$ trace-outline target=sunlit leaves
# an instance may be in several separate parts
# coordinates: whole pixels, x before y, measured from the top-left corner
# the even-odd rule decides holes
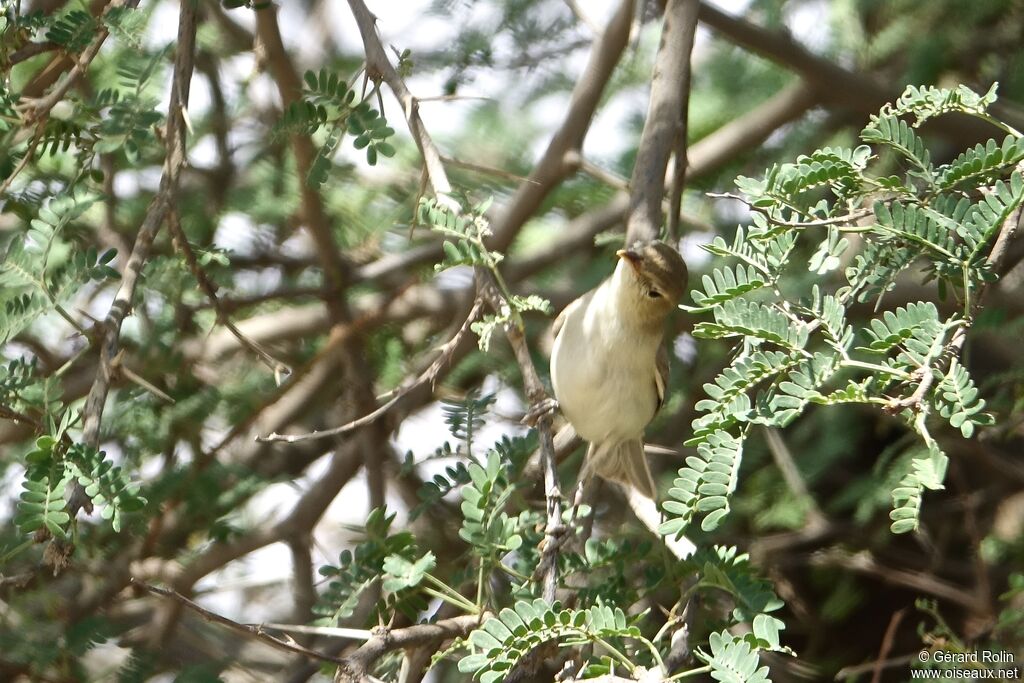
[[[759,666],[759,655],[744,638],[732,635],[726,631],[718,633],[712,633],[709,638],[710,653],[698,649],[695,654],[712,668],[712,677],[723,683],[770,683],[768,666]]]
[[[640,630],[630,623],[621,609],[600,605],[583,610],[564,609],[557,603],[552,606],[539,598],[531,602],[517,601],[513,609],[503,608],[498,615],[486,620],[480,628],[472,632],[467,640],[474,650],[460,660],[458,667],[461,672],[471,674],[483,683],[497,683],[524,657],[538,646],[548,641],[559,641],[566,644],[580,644],[616,638],[644,639]]]
[[[710,313],[713,320],[702,320],[694,326],[694,337],[737,340],[732,362],[705,389],[709,398],[699,401],[688,445],[698,448],[680,471],[664,507],[668,517],[660,529],[665,534],[678,534],[703,514],[702,529],[715,529],[729,510],[729,498],[735,489],[742,443],[751,423],[785,428],[811,405],[871,404],[903,417],[927,445],[927,456],[913,459],[893,493],[893,532],[917,529],[922,491],[942,487],[946,459],[928,430],[927,419],[934,410],[967,438],[989,420],[972,379],[958,360],[951,341],[971,323],[982,287],[993,279],[988,257],[992,239],[1024,203],[1024,179],[1015,167],[1024,157],[1024,144],[1015,132],[999,144],[991,140],[936,168],[918,124],[942,113],[958,112],[989,119],[985,109],[994,99],[994,89],[982,97],[961,86],[957,89],[909,88],[896,104],[883,108],[860,135],[870,145],[886,147],[909,171],[906,178],[870,175],[875,149],[865,144],[855,149],[827,148],[769,168],[762,178],[739,177],[736,182],[752,212],[751,226],[740,226],[731,242],[720,236],[703,248],[722,260],[703,279],[704,291],[694,290],[692,313]],[[943,319],[933,302],[915,302],[881,313],[860,330],[850,324],[846,308],[854,302],[880,298],[915,261],[924,266],[925,280],[937,279],[941,296],[951,289],[962,302],[961,310]],[[816,282],[802,298],[790,288],[789,267],[800,253],[810,254],[791,266],[823,277],[838,270],[846,258],[845,284],[830,292]],[[842,370],[859,374],[832,386]],[[811,249],[797,251],[799,241]],[[766,634],[772,624],[761,622]]]
[[[992,424],[992,416],[983,412],[986,402],[979,398],[979,392],[968,372],[955,358],[938,386],[935,396],[939,414],[948,419],[952,427],[959,429],[965,438],[969,438],[973,435],[976,426]]]
[[[66,488],[71,478],[62,474],[44,475],[34,479],[27,478],[21,483],[24,489],[19,498],[14,524],[24,533],[30,533],[45,529],[53,537],[64,540],[68,538],[67,526],[70,520],[69,514],[65,511],[66,503],[64,497]]]

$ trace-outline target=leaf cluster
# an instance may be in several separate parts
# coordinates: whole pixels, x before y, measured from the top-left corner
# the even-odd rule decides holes
[[[991,120],[986,108],[995,100],[995,89],[981,97],[962,86],[956,90],[910,87],[896,103],[885,107],[860,134],[865,144],[854,149],[823,148],[792,163],[773,165],[761,180],[741,177],[736,181],[752,211],[752,225],[738,228],[732,243],[720,237],[704,248],[727,264],[717,265],[692,295],[695,305],[687,310],[714,317],[695,326],[694,337],[737,340],[732,362],[705,389],[709,398],[698,402],[690,444],[698,450],[681,469],[664,507],[669,519],[660,527],[664,534],[680,534],[699,516],[703,530],[714,530],[724,519],[737,484],[745,440],[752,425],[787,426],[811,405],[866,404],[899,414],[926,446],[926,456],[914,459],[893,493],[892,532],[917,530],[923,490],[943,488],[946,458],[930,432],[932,415],[943,417],[967,439],[991,419],[966,368],[955,357],[972,322],[982,290],[994,278],[989,262],[995,236],[1024,203],[1024,179],[1018,166],[1024,156],[1024,140],[1013,130],[1001,144],[991,141],[967,151],[949,163],[936,166],[916,126],[951,111]],[[859,328],[848,323],[847,307],[854,302],[880,298],[912,263],[922,263],[926,280],[935,280],[941,296],[952,293],[961,303],[960,312],[944,319],[932,303],[914,303],[886,312]],[[830,292],[816,282],[802,294],[782,291],[790,280],[799,281],[801,270],[820,276],[842,273],[846,281]],[[887,148],[906,168],[904,177],[872,173],[878,147]],[[846,234],[857,234],[865,245],[843,272],[840,267],[849,243]],[[797,247],[808,240],[817,246],[808,258]]]

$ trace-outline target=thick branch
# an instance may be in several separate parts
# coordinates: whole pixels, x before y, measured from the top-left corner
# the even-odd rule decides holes
[[[679,135],[685,137],[684,115],[688,100],[690,81],[690,56],[693,44],[699,4],[696,0],[669,0],[665,13],[661,42],[655,62],[648,113],[640,141],[631,181],[631,191],[626,243],[656,239],[659,235],[662,223],[661,205],[665,190],[665,176],[669,155]],[[685,143],[682,148],[681,159],[686,157]]]
[[[692,145],[689,150],[688,176],[693,177],[706,175],[717,171],[735,159],[737,155],[758,145],[781,126],[799,117],[817,102],[815,90],[804,81],[799,81],[782,90],[746,114],[738,117]]]
[[[605,87],[617,64],[628,41],[634,6],[633,0],[622,0],[600,37],[594,44],[588,62],[573,91],[566,116],[526,182],[521,183],[514,196],[491,225],[494,235],[490,246],[497,251],[506,251],[523,225],[537,211],[548,194],[576,168],[566,162],[567,154],[572,151],[579,151]]]
[[[730,41],[795,71],[814,87],[818,95],[826,102],[866,114],[875,114],[882,105],[895,99],[900,93],[881,80],[867,74],[851,71],[812,53],[788,35],[768,30],[741,18],[730,15],[705,2],[701,2],[699,20],[708,27],[724,36]],[[937,119],[930,124],[937,131],[960,142],[975,142],[989,137],[996,128],[975,118],[950,116]],[[1009,118],[1008,113],[995,106],[998,117]]]

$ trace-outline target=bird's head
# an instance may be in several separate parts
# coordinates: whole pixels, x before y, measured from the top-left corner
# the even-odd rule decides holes
[[[619,258],[618,274],[624,290],[621,295],[626,296],[641,317],[660,322],[677,306],[684,293],[688,275],[686,265],[678,251],[662,241],[635,242],[631,247],[619,250],[616,254]]]

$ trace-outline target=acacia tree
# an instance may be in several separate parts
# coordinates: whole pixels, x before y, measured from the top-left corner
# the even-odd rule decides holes
[[[755,2],[742,18],[693,0],[615,2],[602,25],[581,2],[491,2],[483,15],[459,3],[435,3],[454,39],[422,51],[395,46],[363,0],[349,0],[344,22],[361,45],[338,45],[329,3],[311,3],[297,19],[264,2],[113,3],[4,2],[0,26],[0,245],[5,255],[0,272],[0,443],[11,503],[2,534],[2,674],[12,680],[146,680],[168,671],[181,680],[421,679],[429,668],[454,681],[712,676],[725,681],[903,675],[923,648],[1020,652],[1021,471],[1012,455],[1020,443],[1019,288],[1023,142],[1012,101],[1021,99],[1014,10],[995,1],[959,16],[960,3],[837,3],[827,59],[785,33],[814,4]],[[611,487],[576,488],[582,453],[570,430],[546,412],[526,431],[496,407],[495,383],[522,395],[521,410],[545,404],[547,316],[606,276],[618,245],[656,237],[682,242],[694,289],[669,334],[678,357],[666,405],[647,435],[672,455],[653,454],[661,511]],[[288,586],[221,587],[231,568],[269,546],[287,547],[292,563]],[[327,508],[365,476],[361,529],[348,542],[328,533]],[[438,400],[451,438],[400,452],[393,437]],[[598,116],[620,108],[638,116],[619,127],[625,150],[610,151],[587,134]],[[431,129],[428,107],[464,107],[465,125],[441,138]],[[285,513],[268,517],[259,504],[282,481],[300,488]],[[560,119],[523,120],[528,105],[558,94],[568,101]],[[467,99],[486,74],[502,83],[497,101]],[[241,593],[247,605],[230,613],[211,591]],[[445,94],[416,92],[410,84],[429,75]],[[178,14],[176,39],[158,28],[170,8]],[[567,55],[585,56],[578,74],[564,71]],[[507,434],[482,441],[485,426]],[[318,43],[315,59],[298,41]]]

